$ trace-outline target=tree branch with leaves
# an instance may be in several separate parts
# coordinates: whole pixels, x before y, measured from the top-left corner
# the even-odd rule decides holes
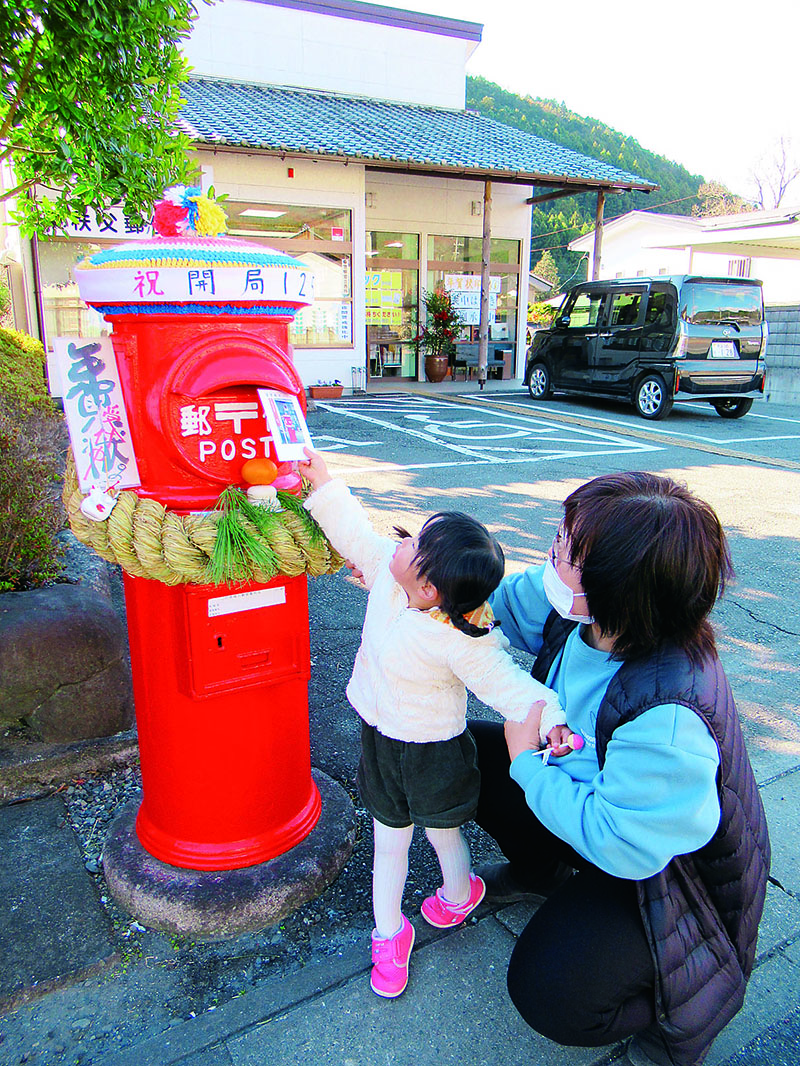
[[[15,177],[9,189],[0,189],[0,201],[17,198],[16,220],[26,234],[53,232],[92,209],[104,220],[108,206],[122,202],[126,215],[140,220],[148,216],[167,185],[190,182],[196,170],[187,157],[191,141],[175,125],[182,99],[179,88],[188,76],[188,66],[177,45],[189,35],[196,12],[194,0],[30,0],[25,4],[0,6],[0,160],[11,164]]]

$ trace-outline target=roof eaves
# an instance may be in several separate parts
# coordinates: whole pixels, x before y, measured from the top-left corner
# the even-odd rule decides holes
[[[328,16],[355,20],[360,22],[377,24],[480,42],[482,37],[483,24],[402,9],[349,0],[285,0],[256,0],[256,2]]]
[[[193,93],[178,121],[195,141],[219,146],[246,147],[279,154],[289,153],[307,158],[341,158],[364,163],[382,163],[419,172],[424,171],[563,186],[573,184],[608,189],[652,191],[658,185],[533,135],[466,111],[294,88],[195,78],[190,83]],[[421,116],[431,116],[426,125],[438,125],[440,137],[450,137],[454,150],[449,159],[412,152]],[[350,140],[354,147],[312,142],[309,137],[308,103],[323,100],[328,108],[333,142],[337,135]],[[571,172],[535,167],[493,165],[492,155],[529,155],[531,163],[552,154],[554,167],[561,163],[571,164]],[[256,132],[259,123],[258,104],[262,104],[261,121],[278,125],[276,132],[297,132],[291,143],[272,141]],[[404,152],[373,150],[368,141],[388,131],[387,150],[399,142]],[[249,122],[252,134],[236,128],[237,121]],[[304,100],[301,110],[293,113],[293,101]],[[249,94],[244,109],[241,93]],[[359,104],[364,106],[364,115],[359,115]],[[221,122],[231,128],[218,128]],[[242,111],[250,115],[242,120]]]

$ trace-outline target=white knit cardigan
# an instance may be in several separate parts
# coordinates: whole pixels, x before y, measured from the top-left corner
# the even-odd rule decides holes
[[[539,733],[542,743],[552,727],[566,721],[555,693],[519,668],[508,653],[509,642],[497,628],[482,637],[471,637],[422,611],[410,607],[407,595],[388,570],[397,543],[375,532],[364,509],[341,480],[333,479],[309,495],[304,504],[340,553],[358,566],[370,591],[361,642],[347,691],[348,699],[361,718],[387,737],[414,742],[447,740],[462,733],[466,724],[466,688],[506,718],[524,721],[535,701],[546,700]]]

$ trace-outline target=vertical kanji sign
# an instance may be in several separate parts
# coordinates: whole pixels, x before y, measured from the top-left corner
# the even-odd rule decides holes
[[[54,350],[63,387],[63,399],[81,492],[87,492],[96,487],[103,490],[135,487],[141,484],[132,445],[127,417],[113,348],[109,338],[60,337],[54,339]]]

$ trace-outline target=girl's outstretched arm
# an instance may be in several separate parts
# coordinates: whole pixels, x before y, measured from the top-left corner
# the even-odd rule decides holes
[[[375,532],[365,509],[340,479],[331,477],[322,455],[306,448],[307,461],[300,463],[300,469],[314,489],[306,498],[303,505],[319,524],[337,551],[356,565],[367,588],[371,589],[381,568],[388,563],[396,547],[395,542]]]

